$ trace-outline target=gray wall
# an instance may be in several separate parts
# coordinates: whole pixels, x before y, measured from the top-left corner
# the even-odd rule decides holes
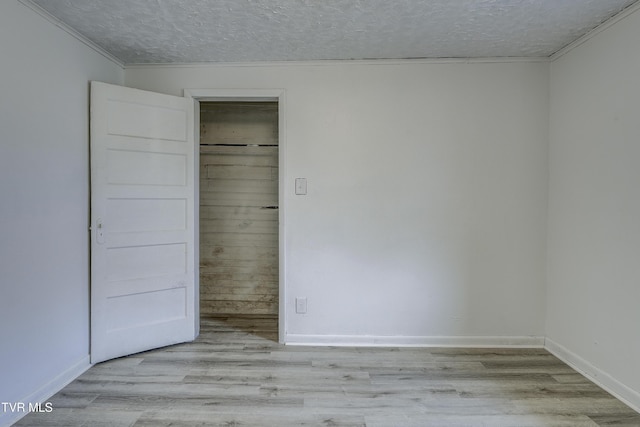
[[[379,61],[346,63],[127,67],[127,86],[181,95],[184,88],[231,88],[285,89],[284,163],[279,166],[285,184],[281,199],[285,217],[284,278],[286,282],[286,341],[291,342],[334,342],[441,343],[451,338],[458,344],[541,344],[544,332],[548,114],[548,62]],[[293,186],[296,177],[308,178],[308,195],[296,197]],[[295,314],[295,297],[308,298],[307,314]]]
[[[640,322],[640,89],[638,81],[640,74],[640,13],[636,7],[635,12],[557,60],[551,65],[550,192],[549,215],[547,329],[548,342],[556,352],[640,410],[640,341],[638,333]]]
[[[73,375],[88,366],[89,342],[89,267],[88,220],[89,196],[88,117],[89,82],[93,79],[122,84],[124,73],[122,69],[16,1],[0,1],[0,55],[2,59],[0,89],[0,326],[0,402],[24,402],[45,394],[68,375]],[[0,426],[12,415],[0,414]]]

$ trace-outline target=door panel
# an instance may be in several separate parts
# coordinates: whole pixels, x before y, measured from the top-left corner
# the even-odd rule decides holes
[[[91,204],[92,219],[91,258],[91,363],[194,339],[196,333],[195,250],[193,109],[187,99],[101,83],[91,82]]]
[[[106,153],[108,173],[107,184],[158,186],[185,186],[187,181],[187,159],[185,155],[179,154],[153,152],[147,150],[143,151],[121,150],[108,149]],[[142,169],[140,165],[146,165]]]

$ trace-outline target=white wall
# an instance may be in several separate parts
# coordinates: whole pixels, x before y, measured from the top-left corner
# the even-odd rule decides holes
[[[286,145],[284,206],[286,217],[286,248],[287,318],[286,333],[288,342],[361,342],[366,335],[383,341],[389,337],[418,337],[405,342],[444,342],[425,337],[495,337],[478,343],[543,343],[539,340],[509,341],[503,337],[543,337],[545,306],[545,263],[548,121],[548,64],[529,62],[496,63],[434,62],[347,63],[192,66],[142,66],[126,68],[126,85],[181,96],[183,88],[283,88],[286,92]],[[308,178],[308,196],[295,196],[293,187],[294,177]],[[294,314],[294,297],[308,297],[308,314]]]
[[[26,398],[39,397],[61,375],[88,366],[89,339],[88,268],[89,250],[88,241],[89,173],[88,162],[88,82],[93,79],[116,83],[123,82],[123,70],[15,0],[0,2],[0,142],[0,370],[0,402],[24,402]],[[0,425],[13,417],[0,409]]]
[[[634,13],[552,63],[551,70],[550,171],[550,204],[549,208],[547,326],[548,345],[587,373],[640,409],[640,338],[640,85],[637,80],[640,75],[640,11]]]

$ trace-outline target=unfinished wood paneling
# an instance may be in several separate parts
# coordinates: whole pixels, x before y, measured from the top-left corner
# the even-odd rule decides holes
[[[225,103],[201,103],[200,196],[200,302],[202,315],[239,314],[278,314],[278,112],[276,103]]]
[[[258,145],[278,145],[278,113],[277,102],[213,102],[211,103],[201,103],[200,120],[201,130],[200,128],[201,144],[213,143],[217,144]]]

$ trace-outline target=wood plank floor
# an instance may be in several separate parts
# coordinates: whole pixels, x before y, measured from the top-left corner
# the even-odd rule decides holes
[[[195,342],[156,350],[98,364],[50,399],[54,409],[52,413],[31,413],[15,425],[21,426],[161,426],[185,427],[200,426],[565,426],[640,426],[640,415],[611,396],[544,350],[494,349],[294,347],[277,344],[274,317],[203,319],[201,335]]]

